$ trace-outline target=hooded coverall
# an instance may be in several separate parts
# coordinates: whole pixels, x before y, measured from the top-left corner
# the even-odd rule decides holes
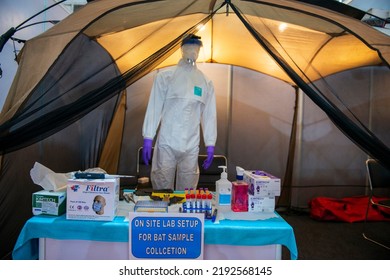
[[[154,149],[151,174],[151,180],[154,189],[174,189],[175,175],[176,173],[176,190],[183,190],[187,188],[196,188],[199,177],[198,159],[200,139],[200,125],[203,132],[205,146],[215,146],[217,135],[216,104],[213,83],[193,64],[186,63],[182,58],[176,67],[159,72],[156,77],[153,85],[143,125],[143,138],[153,139],[159,126],[160,128]]]

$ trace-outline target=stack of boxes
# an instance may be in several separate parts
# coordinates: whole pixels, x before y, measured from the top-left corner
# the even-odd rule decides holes
[[[42,215],[60,216],[66,212],[66,219],[75,220],[88,220],[111,221],[115,218],[117,211],[119,200],[120,178],[110,178],[108,179],[69,179],[66,187],[66,191],[49,191],[43,190],[33,193],[32,198],[32,211],[34,215]]]
[[[278,178],[266,172],[262,171],[252,171],[248,170],[244,172],[244,181],[249,185],[248,192],[248,212],[275,212],[275,197],[280,196],[281,186],[281,182],[280,178]]]

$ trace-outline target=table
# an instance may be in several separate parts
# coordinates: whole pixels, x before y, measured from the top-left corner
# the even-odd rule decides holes
[[[21,231],[13,251],[13,259],[128,259],[128,235],[129,225],[127,219],[123,216],[118,216],[112,221],[107,222],[101,221],[89,221],[67,220],[65,215],[56,217],[44,216],[34,216],[28,220]],[[265,220],[248,221],[244,220],[222,220],[217,223],[206,220],[204,224],[204,259],[281,259],[281,246],[286,246],[290,252],[291,259],[297,259],[298,255],[294,232],[291,226],[275,212],[276,217]]]

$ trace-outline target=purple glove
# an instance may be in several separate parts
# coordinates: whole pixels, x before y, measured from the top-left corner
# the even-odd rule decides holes
[[[143,162],[147,165],[149,165],[149,161],[151,160],[152,148],[152,144],[153,140],[145,138],[144,140],[142,154]]]
[[[208,146],[207,149],[207,158],[203,163],[202,167],[205,169],[208,169],[212,163],[214,155],[214,151],[215,147],[213,146]]]

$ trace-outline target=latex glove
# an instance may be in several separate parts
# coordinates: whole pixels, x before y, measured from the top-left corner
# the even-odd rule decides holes
[[[207,157],[205,161],[204,161],[202,166],[204,169],[208,169],[212,163],[214,155],[214,151],[215,147],[213,146],[208,146],[207,149]]]
[[[152,144],[153,140],[145,138],[144,140],[143,147],[142,155],[143,161],[146,165],[149,165],[149,161],[151,160],[152,148]]]

